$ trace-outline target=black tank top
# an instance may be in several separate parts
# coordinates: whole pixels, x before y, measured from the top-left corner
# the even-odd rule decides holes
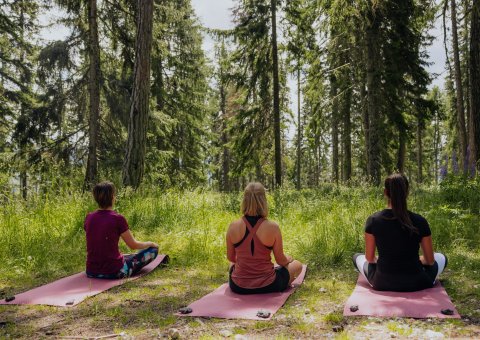
[[[245,217],[250,224],[251,226],[255,226],[262,216],[251,216],[245,215]],[[235,249],[236,248],[243,243],[244,240],[248,237],[249,233],[249,231],[247,227],[245,233],[245,234],[241,241],[238,242],[234,244]],[[266,247],[271,250],[274,248],[272,247]]]

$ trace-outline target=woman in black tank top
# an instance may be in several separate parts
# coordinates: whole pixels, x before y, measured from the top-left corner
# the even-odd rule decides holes
[[[365,254],[355,254],[353,260],[355,268],[363,274],[373,288],[377,290],[400,291],[416,291],[432,287],[439,274],[443,271],[447,263],[446,257],[442,254],[433,252],[431,232],[427,220],[420,215],[407,210],[407,200],[409,185],[407,178],[401,174],[393,174],[385,180],[384,194],[388,201],[388,208],[369,216],[365,226]],[[423,256],[419,256],[420,246],[422,250]],[[378,248],[378,259],[374,254]]]

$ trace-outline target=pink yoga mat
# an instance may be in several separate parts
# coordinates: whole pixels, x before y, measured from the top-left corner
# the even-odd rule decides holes
[[[0,305],[46,305],[66,307],[71,307],[78,304],[88,297],[93,296],[114,287],[136,279],[145,275],[150,272],[162,263],[168,262],[168,256],[164,255],[158,255],[154,261],[143,268],[138,274],[133,277],[125,279],[112,280],[96,279],[88,278],[84,272],[79,273],[68,277],[63,278],[53,282],[16,295],[13,301],[7,302],[4,300],[0,300]]]
[[[194,302],[188,306],[192,309],[192,313],[186,314],[181,314],[177,313],[178,316],[211,317],[230,319],[269,320],[278,309],[283,306],[287,299],[304,280],[307,266],[303,266],[302,272],[295,280],[290,288],[280,293],[257,294],[249,295],[241,295],[233,293],[229,288],[228,284],[224,284],[211,293]],[[269,318],[261,318],[257,316],[257,311],[264,310],[270,312]]]
[[[363,316],[386,317],[434,318],[461,318],[442,285],[438,281],[433,288],[415,292],[404,292],[374,291],[363,276],[359,275],[356,287],[348,300],[344,308],[344,316]],[[449,309],[453,311],[453,315],[445,315],[440,311]],[[355,313],[349,309],[356,304],[359,308]]]

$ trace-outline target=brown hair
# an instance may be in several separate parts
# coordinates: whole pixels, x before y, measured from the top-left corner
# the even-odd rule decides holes
[[[261,183],[257,182],[252,182],[247,185],[244,191],[244,195],[243,200],[241,206],[241,210],[242,214],[250,216],[260,216],[264,217],[264,218],[268,216],[268,205],[266,197],[266,191],[264,187]]]
[[[405,228],[412,232],[418,233],[418,229],[413,225],[408,212],[407,205],[407,199],[409,192],[409,183],[407,178],[404,174],[396,173],[389,176],[385,179],[385,192],[391,203],[393,213],[395,217],[401,224]]]
[[[115,187],[113,183],[107,181],[103,182],[102,182],[95,185],[92,191],[93,196],[95,200],[98,204],[100,208],[105,209],[113,206],[113,200],[115,193]]]

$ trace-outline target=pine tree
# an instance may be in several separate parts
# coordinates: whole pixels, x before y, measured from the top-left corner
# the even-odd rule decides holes
[[[170,0],[155,4],[154,36],[152,56],[152,96],[155,102],[155,109],[152,113],[152,118],[149,130],[150,135],[147,153],[148,162],[147,169],[150,179],[165,185],[188,186],[197,185],[205,183],[207,176],[207,165],[206,161],[208,142],[207,137],[208,123],[207,119],[209,111],[207,100],[209,88],[207,79],[210,71],[207,66],[205,54],[202,48],[201,28],[192,8],[190,0]]]
[[[450,2],[452,31],[452,39],[454,62],[454,74],[456,94],[456,107],[458,130],[459,145],[462,168],[467,171],[466,162],[467,164],[467,133],[465,121],[464,95],[459,48],[458,28],[457,21],[457,13],[456,0],[451,0]]]
[[[480,169],[480,88],[480,0],[473,0],[472,6],[471,21],[470,50],[470,92],[471,90],[470,98],[471,102],[470,121],[471,123],[469,132],[470,150],[470,165],[471,169],[476,167],[478,172]]]
[[[128,128],[128,136],[123,174],[123,185],[138,188],[144,175],[145,161],[145,155],[147,143],[147,129],[149,117],[149,109],[151,60],[152,42],[153,18],[153,0],[138,0],[137,33],[135,47],[134,83]]]
[[[35,47],[32,42],[33,36],[38,30],[38,6],[35,1],[21,0],[5,1],[0,10],[0,118],[8,129],[5,137],[5,142],[11,138],[12,146],[16,151],[16,167],[19,173],[20,187],[23,199],[27,199],[28,187],[28,171],[31,165],[31,161],[28,153],[33,144],[39,137],[38,129],[29,124],[32,114],[37,112],[37,99],[33,90],[33,82],[32,75],[34,71],[33,58]]]
[[[100,123],[100,85],[101,77],[100,54],[98,27],[98,19],[97,0],[88,0],[87,4],[88,22],[88,43],[89,69],[89,79],[88,83],[89,99],[89,141],[85,180],[85,188],[92,187],[97,180],[98,166],[97,154]]]

